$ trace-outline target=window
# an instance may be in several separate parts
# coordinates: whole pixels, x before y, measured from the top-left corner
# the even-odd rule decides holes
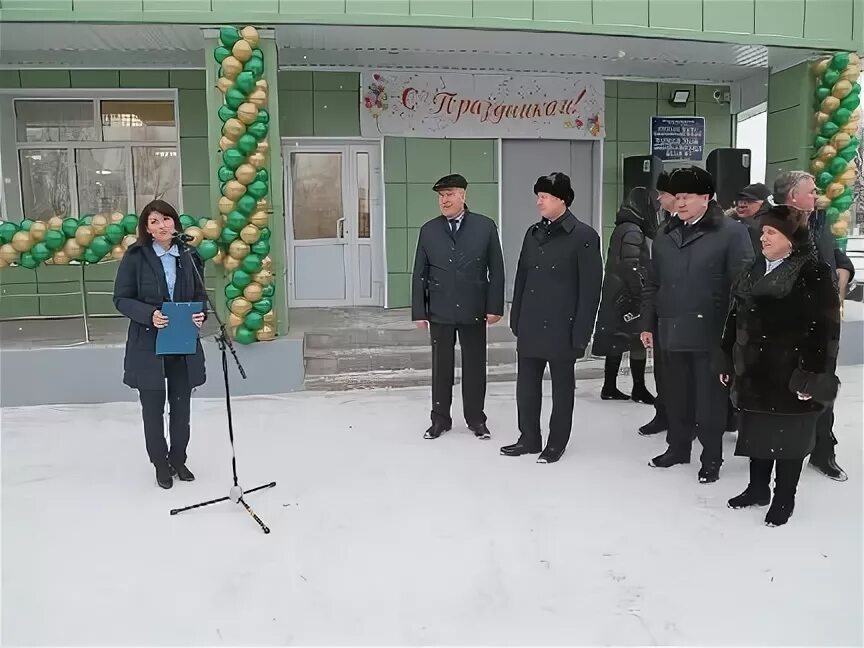
[[[15,126],[21,182],[23,214],[28,218],[45,220],[53,216],[81,216],[87,214],[121,212],[138,212],[152,199],[160,198],[180,208],[180,171],[178,147],[178,131],[173,100],[99,99],[23,99],[14,101]]]

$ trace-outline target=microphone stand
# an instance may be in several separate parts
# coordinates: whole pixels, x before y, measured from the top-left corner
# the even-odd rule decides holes
[[[227,350],[230,351],[240,374],[243,379],[248,378],[239,360],[224,323],[219,316],[206,290],[203,279],[191,251],[192,249],[185,240],[186,236],[175,232],[174,241],[185,255],[191,266],[197,283],[204,295],[211,312],[219,324],[219,332],[215,335],[221,354],[221,362],[224,379],[227,416],[229,436],[232,454],[233,485],[230,489],[228,496],[207,501],[177,509],[169,510],[172,516],[182,512],[207,506],[229,500],[235,504],[240,504],[259,525],[265,534],[269,534],[270,530],[245,501],[244,494],[277,486],[275,481],[249,490],[244,492],[238,482],[236,455],[234,441],[234,434],[229,382]]]

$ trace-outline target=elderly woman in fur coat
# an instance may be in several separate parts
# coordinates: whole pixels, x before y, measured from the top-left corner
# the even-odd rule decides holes
[[[794,509],[795,496],[803,462],[814,446],[816,419],[824,407],[835,399],[839,383],[833,370],[839,339],[840,322],[838,296],[833,286],[829,265],[818,261],[799,210],[785,206],[774,206],[762,217],[762,255],[736,281],[722,341],[723,357],[720,379],[725,385],[732,381],[732,398],[741,415],[736,455],[750,457],[750,481],[745,491],[728,502],[732,509],[770,505],[764,521],[769,527],[786,524]],[[772,469],[775,473],[773,500],[770,489]]]

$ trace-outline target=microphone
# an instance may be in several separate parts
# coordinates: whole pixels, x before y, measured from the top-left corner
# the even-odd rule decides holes
[[[175,231],[172,235],[172,239],[178,242],[185,243],[189,242],[194,240],[194,237],[179,231]]]

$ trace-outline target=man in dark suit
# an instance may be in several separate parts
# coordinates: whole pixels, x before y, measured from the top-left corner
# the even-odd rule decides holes
[[[574,199],[569,177],[561,172],[539,178],[534,187],[541,221],[531,226],[526,233],[518,263],[510,321],[511,330],[517,337],[518,368],[517,381],[518,420],[520,436],[516,443],[501,448],[501,455],[512,456],[541,453],[537,463],[555,463],[564,452],[571,433],[575,386],[574,363],[584,355],[594,327],[602,287],[602,264],[599,236],[591,227],[579,221],[569,209]],[[542,379],[548,363],[552,381],[553,403],[548,441],[542,453],[541,423]]]
[[[467,180],[455,173],[440,179],[433,187],[437,194],[442,215],[424,224],[420,232],[415,258],[412,285],[412,319],[421,327],[429,327],[432,350],[432,423],[423,438],[435,439],[452,427],[451,409],[454,378],[455,345],[457,334],[462,352],[462,393],[465,421],[478,439],[491,438],[484,409],[486,386],[486,326],[501,320],[504,308],[504,265],[497,225],[490,218],[470,211],[465,203]]]

